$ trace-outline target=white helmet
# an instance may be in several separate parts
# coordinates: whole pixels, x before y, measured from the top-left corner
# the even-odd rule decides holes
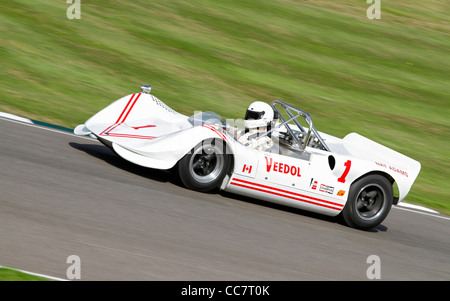
[[[247,110],[244,119],[245,128],[250,129],[259,127],[270,126],[270,125],[274,118],[274,112],[272,108],[269,104],[259,101],[251,103]]]

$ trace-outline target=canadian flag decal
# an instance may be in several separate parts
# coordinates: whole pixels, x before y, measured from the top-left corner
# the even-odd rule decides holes
[[[252,167],[252,165],[248,166],[245,164],[244,164],[242,172],[246,172],[251,173]]]

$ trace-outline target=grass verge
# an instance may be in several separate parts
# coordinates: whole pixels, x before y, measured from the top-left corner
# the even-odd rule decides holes
[[[20,271],[17,270],[4,267],[0,267],[0,281],[50,281],[52,280],[46,278],[34,275]]]

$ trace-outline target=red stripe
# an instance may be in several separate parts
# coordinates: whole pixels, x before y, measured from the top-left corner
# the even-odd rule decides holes
[[[99,134],[102,135],[105,133],[108,133],[113,130],[118,126],[121,125],[116,123],[110,126],[101,133]]]
[[[156,127],[156,125],[147,125],[145,126],[134,127],[132,128],[137,130],[139,129],[144,128]]]
[[[135,99],[127,113],[124,118],[122,122],[121,123],[125,122],[125,121],[127,118],[129,114],[139,98],[141,94],[140,92],[137,97]]]
[[[202,125],[202,126],[207,128],[213,131],[220,136],[223,140],[227,141],[227,139],[223,133],[221,133],[214,128],[213,126],[207,125]]]
[[[127,134],[113,133],[109,133],[113,130],[118,126],[125,122],[125,121],[136,103],[139,98],[141,94],[140,92],[135,98],[133,97],[137,94],[133,94],[117,120],[114,124],[105,129],[104,131],[99,134],[103,136],[120,137],[126,138],[147,139],[152,139],[157,138],[152,136],[133,135]],[[145,127],[151,127],[154,125],[150,125],[148,126],[142,126]]]
[[[337,208],[330,206],[303,199],[298,198],[293,196],[296,196],[313,200],[339,207],[343,207],[343,205],[341,204],[328,201],[317,198],[304,195],[272,187],[243,180],[235,178],[231,181],[237,181],[248,184],[261,187],[267,189],[269,189],[285,193],[291,195],[286,195],[272,191],[265,190],[260,188],[249,186],[242,184],[234,182],[229,183],[232,185],[238,186],[259,191],[276,195],[297,200],[308,203],[324,207],[336,210],[341,210],[341,208]]]
[[[133,135],[127,134],[113,133],[109,133],[104,135],[105,136],[120,137],[129,138],[146,139],[154,139],[157,137],[151,136]]]
[[[296,198],[292,196],[284,195],[280,193],[265,190],[254,187],[252,187],[244,185],[237,183],[232,182],[231,185],[239,186],[242,187],[254,190],[263,192],[268,193],[279,196],[296,200],[319,206],[325,207],[328,208],[335,210],[341,210],[341,208],[337,208],[322,204],[317,203],[310,201],[302,199]]]
[[[133,99],[136,94],[133,94],[129,100],[126,105],[116,122],[107,128],[102,132],[99,134],[102,135],[110,131],[111,131],[121,123],[120,120],[124,114],[127,110]]]
[[[117,122],[118,124],[123,115],[127,110],[128,107],[132,101],[133,97],[137,94],[133,94],[125,107],[118,119],[115,123],[117,124]]]
[[[270,189],[278,191],[289,194],[295,195],[301,197],[307,198],[318,201],[328,203],[332,205],[339,206],[343,207],[344,205],[337,203],[327,201],[317,198],[305,195],[300,194],[293,192],[264,185],[247,181],[241,179],[235,178],[233,180],[253,185],[262,187],[268,189]]]

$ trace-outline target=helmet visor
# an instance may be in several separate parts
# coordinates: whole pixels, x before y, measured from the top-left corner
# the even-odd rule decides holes
[[[258,120],[262,118],[264,116],[265,112],[263,111],[259,112],[257,111],[247,110],[245,115],[244,120]]]

